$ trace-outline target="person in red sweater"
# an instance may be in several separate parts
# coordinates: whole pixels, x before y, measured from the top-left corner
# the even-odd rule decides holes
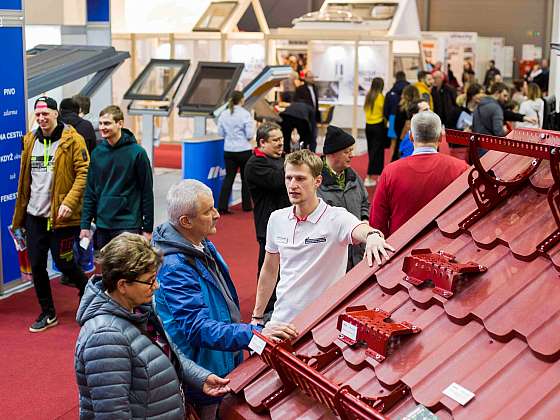
[[[430,111],[425,111],[415,115],[411,121],[411,139],[414,144],[414,151],[411,156],[391,163],[383,171],[378,182],[370,212],[370,225],[382,231],[386,237],[393,233],[467,169],[467,164],[463,161],[448,155],[438,153],[437,149],[441,139],[442,124],[438,115]]]

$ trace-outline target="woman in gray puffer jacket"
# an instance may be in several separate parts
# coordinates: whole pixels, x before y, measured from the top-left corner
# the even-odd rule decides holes
[[[77,314],[77,320],[81,327],[75,350],[75,367],[80,396],[80,419],[134,419],[138,418],[185,419],[186,415],[181,383],[199,389],[212,396],[221,396],[229,391],[228,380],[222,379],[197,365],[172,349],[161,325],[151,306],[152,295],[157,287],[156,273],[161,263],[161,255],[142,236],[125,232],[112,240],[102,251],[103,277],[95,277],[88,283]]]

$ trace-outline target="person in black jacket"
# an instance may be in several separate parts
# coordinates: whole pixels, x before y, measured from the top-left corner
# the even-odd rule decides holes
[[[84,119],[79,116],[80,108],[78,103],[71,98],[64,98],[60,104],[60,119],[66,124],[73,126],[76,130],[84,139],[90,155],[91,156],[92,152],[96,145],[96,137],[94,128],[91,122]]]
[[[433,72],[434,84],[431,90],[431,94],[433,99],[433,110],[440,118],[446,128],[455,129],[460,110],[456,103],[456,96],[457,98],[456,90],[445,82],[444,74],[440,71]]]
[[[258,146],[254,151],[245,168],[245,177],[254,205],[253,212],[257,241],[259,245],[258,267],[257,278],[260,274],[266,252],[265,247],[268,220],[272,212],[290,205],[284,178],[284,170],[282,154],[283,150],[283,136],[279,126],[272,122],[264,122],[257,131],[257,142]],[[276,300],[274,291],[265,310],[265,314],[271,314]]]
[[[295,89],[294,102],[303,102],[310,106],[313,110],[313,118],[309,121],[311,125],[311,141],[308,148],[312,151],[315,152],[317,144],[316,142],[317,132],[317,123],[321,122],[321,115],[319,109],[319,105],[318,92],[314,82],[315,77],[309,69],[305,74],[304,83]]]
[[[254,220],[257,239],[259,246],[258,270],[260,271],[264,259],[267,225],[270,214],[275,210],[289,206],[290,204],[285,185],[282,152],[283,136],[279,125],[272,122],[265,122],[257,129],[257,139],[258,147],[254,149],[253,154],[246,165],[245,176],[254,204]]]
[[[300,140],[304,148],[309,147],[309,149],[313,141],[313,126],[317,127],[314,121],[314,111],[306,102],[292,102],[291,105],[278,115],[282,118],[281,127],[284,142],[283,149],[286,154],[291,152],[291,134],[294,129],[297,130]]]

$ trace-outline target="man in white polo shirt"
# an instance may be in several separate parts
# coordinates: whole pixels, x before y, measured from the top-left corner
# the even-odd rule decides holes
[[[321,184],[322,160],[309,150],[301,150],[288,155],[285,160],[285,183],[292,206],[272,212],[267,226],[266,255],[260,274],[252,322],[262,324],[264,310],[274,288],[280,268],[280,279],[276,288],[277,299],[271,319],[275,321],[291,322],[298,313],[315,300],[332,284],[344,276],[346,271],[348,255],[347,246],[356,243],[366,243],[365,257],[371,267],[375,258],[376,264],[381,264],[389,258],[387,250],[394,251],[393,247],[386,243],[381,232],[369,226],[367,222],[362,222],[344,208],[330,206],[317,197],[317,190]]]

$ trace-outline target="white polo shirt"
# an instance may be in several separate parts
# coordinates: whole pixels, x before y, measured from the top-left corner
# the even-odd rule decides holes
[[[276,321],[291,322],[297,314],[314,301],[332,284],[344,276],[347,267],[348,253],[348,245],[352,244],[352,232],[359,225],[363,223],[345,209],[340,207],[332,207],[319,198],[319,206],[304,220],[298,219],[295,213],[295,206],[289,207],[274,211],[271,215],[267,227],[266,252],[280,254],[280,277],[276,291],[277,298],[271,320]]]

